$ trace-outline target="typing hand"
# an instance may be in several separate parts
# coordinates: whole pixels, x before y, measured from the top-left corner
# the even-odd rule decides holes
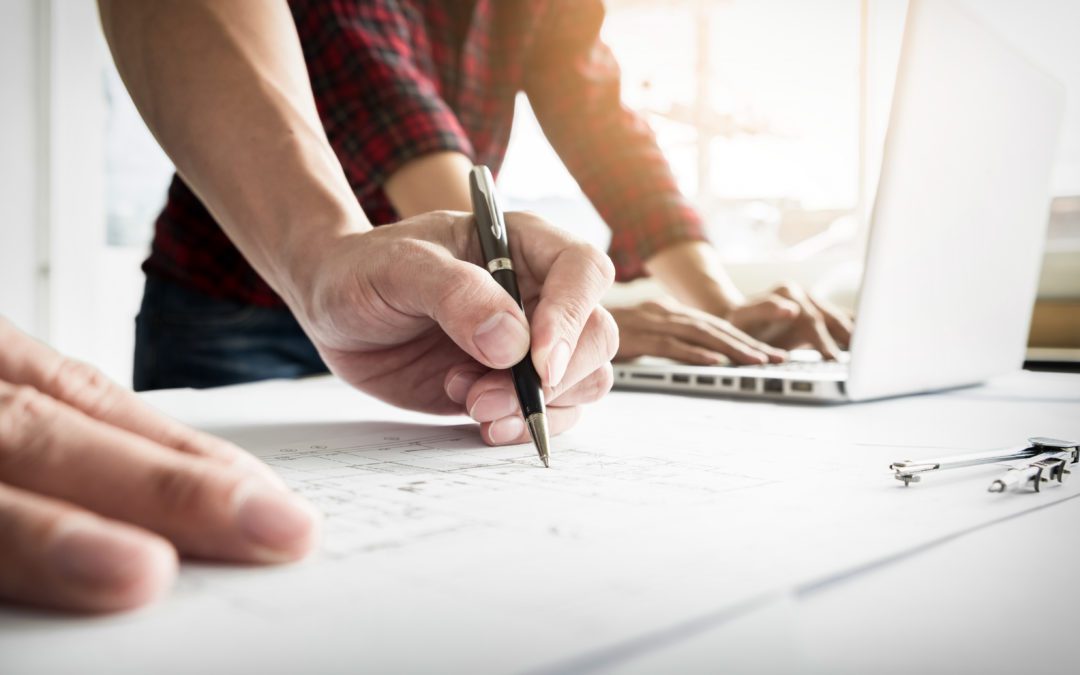
[[[836,308],[812,297],[796,284],[785,284],[757,299],[746,300],[727,274],[715,248],[707,243],[690,241],[670,246],[658,252],[646,261],[646,268],[657,278],[682,302],[726,320],[728,324],[713,326],[711,330],[720,330],[730,337],[743,341],[743,346],[762,351],[758,345],[764,343],[784,351],[808,346],[818,350],[826,359],[837,359],[842,348],[848,345],[853,327],[851,318]],[[705,347],[709,344],[698,339],[695,346]],[[746,342],[745,336],[751,336],[756,341]],[[728,351],[714,350],[731,356]],[[738,330],[732,332],[729,325]],[[739,363],[747,362],[734,358]]]
[[[618,333],[610,315],[597,304],[613,280],[613,268],[606,255],[532,215],[506,213],[511,253],[529,320],[483,266],[479,242],[471,214],[432,211],[373,231],[344,235],[319,261],[296,312],[330,369],[347,382],[390,403],[411,409],[444,414],[466,412],[481,423],[482,438],[489,444],[527,443],[528,437],[509,375],[504,370],[525,357],[531,345],[533,362],[544,384],[551,433],[568,429],[578,418],[580,405],[599,399],[613,384],[610,360],[617,350]]]
[[[289,493],[270,469],[237,447],[163,417],[130,392],[120,388],[86,365],[65,358],[0,320],[0,598],[79,611],[112,611],[141,605],[165,593],[176,574],[177,553],[218,560],[267,563],[294,560],[308,553],[317,539],[318,517],[311,508]]]
[[[610,310],[618,326],[620,337],[616,360],[627,360],[642,356],[657,356],[697,365],[713,365],[730,362],[738,364],[760,364],[782,361],[785,357],[783,350],[772,347],[749,336],[725,320],[703,311],[686,306],[674,300],[648,301],[631,307],[615,308]]]
[[[796,284],[783,284],[764,296],[741,303],[728,311],[727,317],[733,325],[761,341],[780,348],[789,350],[804,347],[811,347],[819,351],[826,359],[833,360],[839,358],[840,352],[848,347],[853,329],[852,319],[844,312],[828,303],[813,297]]]

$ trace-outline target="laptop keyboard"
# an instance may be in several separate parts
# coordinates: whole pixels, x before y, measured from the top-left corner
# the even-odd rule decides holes
[[[800,361],[794,360],[776,364],[772,364],[749,366],[753,368],[774,371],[809,373],[827,373],[846,372],[848,368],[847,359],[839,361]]]

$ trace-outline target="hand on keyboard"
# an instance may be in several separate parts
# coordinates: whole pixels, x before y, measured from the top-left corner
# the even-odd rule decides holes
[[[837,360],[849,343],[853,327],[853,321],[844,311],[824,301],[815,299],[796,284],[784,284],[765,296],[758,299],[747,301],[729,312],[728,318],[734,326],[762,341],[779,348],[791,350],[806,347],[815,349],[828,360]]]

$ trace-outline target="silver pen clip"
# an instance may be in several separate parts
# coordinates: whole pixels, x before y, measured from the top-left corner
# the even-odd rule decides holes
[[[906,486],[913,482],[919,482],[923,473],[981,465],[1032,459],[1046,453],[1066,453],[1066,463],[1076,463],[1080,458],[1080,446],[1077,442],[1043,437],[1028,438],[1028,444],[1016,447],[920,460],[904,460],[892,463],[889,468],[895,472],[894,478],[903,482]],[[1010,482],[1023,480],[1020,476],[1010,477]],[[1027,462],[1025,468],[1033,463]]]

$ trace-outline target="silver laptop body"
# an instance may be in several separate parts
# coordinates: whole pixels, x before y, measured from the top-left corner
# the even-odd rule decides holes
[[[970,385],[1021,367],[1035,295],[1049,211],[1051,173],[1064,106],[1064,89],[958,5],[944,0],[910,1],[876,200],[873,208],[864,275],[857,308],[857,328],[846,360],[838,364],[798,360],[777,366],[699,367],[648,358],[615,365],[615,387],[815,401],[856,401]]]

